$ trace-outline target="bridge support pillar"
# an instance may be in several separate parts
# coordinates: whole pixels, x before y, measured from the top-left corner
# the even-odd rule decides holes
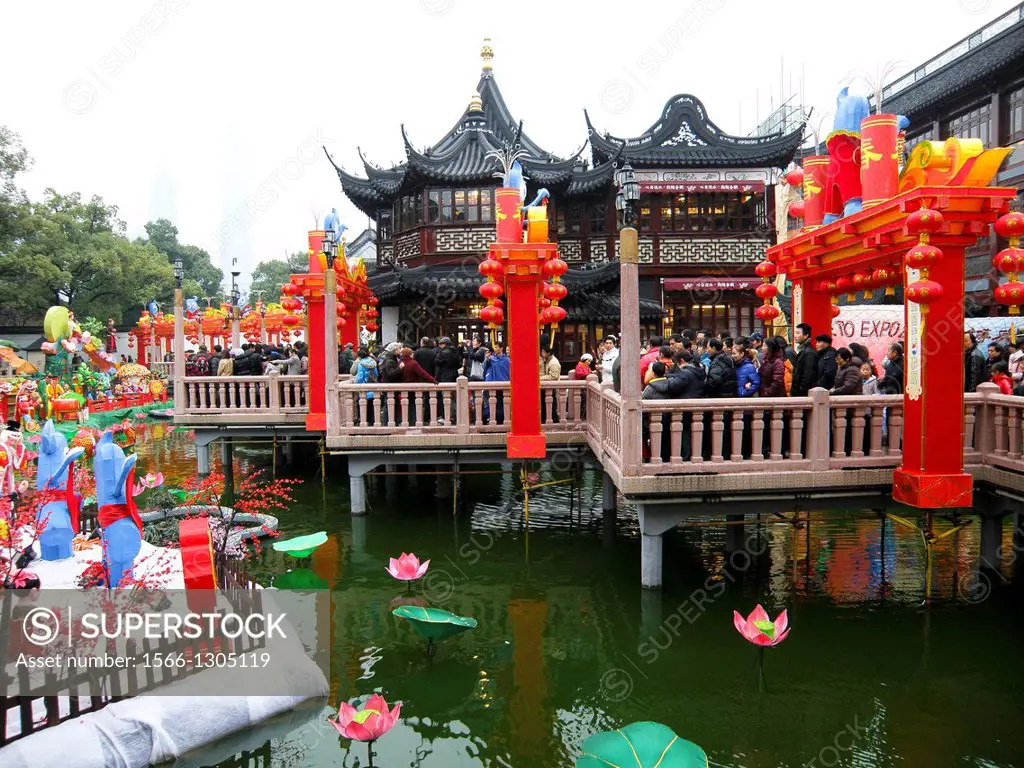
[[[726,534],[725,538],[726,546],[726,552],[730,554],[743,550],[745,545],[745,527],[744,522],[745,516],[738,514],[730,514],[726,516]]]
[[[235,484],[234,479],[233,450],[233,446],[230,438],[226,438],[222,440],[222,470],[224,477],[224,488],[221,500],[222,506],[233,506],[235,498],[234,493]]]
[[[197,474],[203,476],[210,474],[210,448],[208,444],[197,445],[196,446],[197,470]]]
[[[641,550],[641,574],[642,586],[647,589],[659,589],[662,585],[662,563],[663,533],[652,535],[644,532],[641,539],[642,543]]]
[[[617,490],[611,477],[606,471],[602,473],[603,482],[602,509],[606,512],[610,511],[614,512],[617,507]]]
[[[1002,539],[1003,513],[983,514],[981,520],[980,564],[981,569],[995,570],[999,569]]]
[[[352,553],[361,554],[365,553],[368,521],[366,516],[357,516],[352,518],[351,522],[352,540]]]
[[[353,516],[358,516],[365,515],[367,511],[366,498],[365,475],[350,475],[350,511]]]
[[[294,448],[295,444],[293,438],[286,438],[282,447],[283,460],[291,467],[294,463]]]
[[[438,474],[435,479],[436,497],[442,500],[449,500],[452,496],[453,477],[445,474]],[[435,469],[439,472],[444,472],[449,468],[439,464]]]

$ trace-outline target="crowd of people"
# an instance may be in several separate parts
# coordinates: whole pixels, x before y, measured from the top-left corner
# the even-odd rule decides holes
[[[206,345],[200,345],[197,350],[188,354],[185,363],[185,372],[187,377],[219,376],[252,376],[265,375],[273,372],[285,375],[302,375],[308,373],[308,347],[305,342],[298,341],[293,345],[286,344],[280,345],[252,343],[245,343],[234,349],[226,349],[219,345],[214,345],[211,352]]]

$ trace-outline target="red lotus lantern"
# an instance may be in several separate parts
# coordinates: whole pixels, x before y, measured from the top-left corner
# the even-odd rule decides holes
[[[835,284],[838,292],[843,293],[843,292],[847,293],[847,300],[850,302],[854,301],[856,297],[854,290],[854,286],[852,278],[848,276],[842,276],[836,280]]]
[[[935,281],[927,279],[921,279],[907,286],[905,293],[907,300],[922,305],[921,310],[922,314],[927,314],[929,304],[939,299],[943,294],[943,289],[942,285]]]
[[[755,294],[758,298],[769,301],[775,298],[778,292],[778,288],[772,283],[763,283],[755,288]]]
[[[786,172],[785,179],[787,184],[793,187],[801,187],[804,179],[804,170],[799,166]]]
[[[805,206],[803,200],[797,200],[790,203],[788,210],[788,216],[794,218],[804,218]]]

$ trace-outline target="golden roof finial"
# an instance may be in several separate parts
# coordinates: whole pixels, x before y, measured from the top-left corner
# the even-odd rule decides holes
[[[470,100],[469,107],[469,112],[483,112],[483,106],[481,97],[479,93],[474,93]]]
[[[488,73],[493,70],[493,63],[494,51],[491,42],[491,38],[484,38],[483,47],[482,45],[481,52],[482,66],[483,72]]]

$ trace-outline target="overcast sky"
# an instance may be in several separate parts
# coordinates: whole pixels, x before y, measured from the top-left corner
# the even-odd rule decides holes
[[[9,0],[4,3],[4,45],[0,47],[0,122],[21,134],[36,163],[23,184],[35,198],[47,187],[101,197],[118,206],[132,236],[151,218],[168,217],[179,227],[181,240],[208,248],[226,271],[234,257],[245,274],[256,262],[305,248],[305,232],[334,205],[356,236],[367,221],[343,196],[334,171],[318,147],[322,143],[347,170],[362,174],[357,145],[374,163],[387,164],[404,159],[400,123],[418,148],[434,143],[461,116],[479,80],[481,40],[493,38],[495,76],[511,110],[535,142],[564,157],[585,142],[584,107],[598,128],[622,136],[636,136],[652,124],[671,95],[690,92],[706,103],[710,117],[725,131],[745,136],[780,100],[800,91],[819,116],[832,109],[836,93],[849,73],[900,60],[907,71],[1016,5],[1015,0],[935,0],[931,2],[862,0],[850,6],[813,0],[721,0],[507,4],[463,0],[394,0],[360,3],[295,0],[285,3],[243,3],[236,0],[103,0],[97,3]]]

